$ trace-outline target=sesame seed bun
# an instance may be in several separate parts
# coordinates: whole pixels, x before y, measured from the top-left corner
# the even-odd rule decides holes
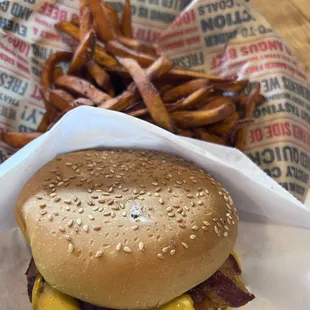
[[[38,171],[25,185],[18,199],[16,211],[18,222],[28,237],[37,268],[48,283],[58,290],[87,302],[104,307],[119,309],[147,309],[164,304],[209,278],[226,260],[233,248],[237,235],[237,215],[231,199],[226,190],[208,174],[193,164],[178,157],[162,153],[146,151],[112,150],[84,151],[62,155],[50,162]]]

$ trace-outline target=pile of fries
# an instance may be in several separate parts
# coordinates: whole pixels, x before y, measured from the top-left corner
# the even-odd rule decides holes
[[[46,112],[36,132],[23,133],[7,132],[2,134],[3,141],[14,148],[20,148],[50,129],[65,113],[81,105],[87,105],[122,112],[157,125],[169,131],[183,136],[192,137],[219,144],[232,146],[243,150],[245,144],[247,128],[252,121],[252,115],[256,106],[264,102],[264,98],[260,93],[259,83],[254,85],[249,95],[242,93],[249,82],[245,80],[238,81],[220,78],[209,74],[196,72],[174,66],[172,61],[159,55],[155,45],[146,45],[134,39],[131,18],[130,0],[125,1],[124,10],[120,18],[114,9],[100,0],[80,0],[80,18],[58,23],[55,28],[63,35],[72,51],[57,52],[49,57],[43,65],[41,76],[42,93]],[[63,61],[69,65],[66,75],[60,65]]]

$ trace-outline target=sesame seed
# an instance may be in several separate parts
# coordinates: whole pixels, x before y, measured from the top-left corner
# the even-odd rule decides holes
[[[71,237],[69,235],[65,235],[65,238],[67,241],[71,241]]]
[[[172,207],[168,207],[169,208],[165,208],[167,209],[165,210],[169,212],[173,210]]]
[[[86,223],[83,227],[83,229],[86,233],[87,232],[89,231],[89,227]]]
[[[92,193],[92,189],[88,189],[87,191],[88,193]]]
[[[226,233],[225,231],[223,234],[224,237],[227,237],[228,235],[227,231]]]
[[[40,200],[43,198],[41,195],[36,195],[36,197],[39,201]]]
[[[152,182],[152,185],[156,186],[160,185],[156,182]]]
[[[100,203],[105,203],[105,199],[101,198],[97,201]]]
[[[160,204],[164,204],[164,202],[162,198],[160,198],[159,201]]]
[[[55,197],[54,200],[54,202],[58,202],[62,199],[59,197]]]
[[[197,230],[199,229],[198,226],[194,225],[192,228],[192,230],[196,231]]]
[[[168,191],[170,194],[172,191],[172,190],[169,186]]]
[[[53,216],[50,214],[48,214],[48,220],[51,221],[53,220]]]
[[[112,199],[107,202],[108,205],[112,205],[114,202],[114,200]]]
[[[186,206],[184,206],[184,209],[187,211],[191,210]]]
[[[131,253],[131,251],[132,251],[130,247],[126,246],[125,245],[124,250],[126,253]]]
[[[224,227],[225,230],[229,231],[229,228],[226,224]]]
[[[124,196],[120,195],[115,195],[115,198],[122,198]],[[140,193],[141,195],[141,192]]]
[[[214,231],[217,235],[219,232],[219,230],[217,226],[214,226]]]
[[[71,204],[71,200],[66,199],[66,200],[63,201],[67,204]]]
[[[65,228],[61,226],[58,228],[60,232],[65,232]]]
[[[208,227],[206,226],[202,226],[202,230],[207,231],[208,229]]]
[[[90,220],[94,220],[95,219],[93,215],[91,214],[89,214],[88,217]]]
[[[101,212],[103,211],[103,207],[99,207],[98,211]]]
[[[227,222],[230,226],[231,222],[230,218],[227,218]]]
[[[66,166],[72,166],[72,163],[70,162],[66,162]]]
[[[81,214],[85,211],[83,210],[85,209],[81,208],[77,211]]]
[[[127,213],[125,212],[123,212],[122,215],[124,217],[126,217]]]
[[[233,226],[235,223],[233,220],[232,222]]]
[[[80,199],[77,203],[77,206],[80,206],[81,205],[81,201]]]
[[[183,242],[182,241],[182,246],[187,249],[189,247],[187,243]]]
[[[133,225],[135,226],[132,226],[133,231],[134,230],[138,230],[139,226],[137,225]]]
[[[157,253],[157,257],[162,260],[164,259],[164,257],[162,253],[159,253],[158,255]]]
[[[71,227],[73,225],[74,221],[72,220],[70,220],[67,224],[68,227]]]
[[[108,192],[111,193],[112,193],[114,189],[113,186],[109,188]]]
[[[202,205],[203,203],[204,202],[200,200],[196,203],[198,203],[198,205]]]
[[[190,235],[190,239],[193,240],[196,238],[196,235],[192,234],[194,235]]]
[[[93,211],[97,211],[99,208],[99,206],[95,206],[94,208],[93,206]]]
[[[56,193],[52,193],[49,195],[52,199],[53,198],[58,195]]]
[[[111,211],[106,211],[108,212],[104,212],[103,215],[106,216],[110,216],[111,215]]]
[[[94,231],[95,229],[96,231],[101,229],[101,226],[99,225],[94,225],[93,227]]]
[[[76,196],[74,196],[73,199],[73,201],[77,202],[78,201],[78,197]]]
[[[45,215],[47,212],[47,210],[41,210],[40,213],[41,215]]]
[[[144,249],[144,243],[143,242],[139,242],[138,246],[139,250],[139,251],[143,251]]]
[[[52,184],[49,184],[50,189],[51,188],[54,188],[55,186],[55,185],[51,183]]]
[[[176,215],[173,213],[168,213],[168,217],[174,217]]]
[[[64,183],[65,182],[61,181],[56,185],[59,187],[63,185]]]
[[[91,198],[94,199],[98,199],[98,195],[91,195]]]
[[[59,215],[58,211],[54,210],[53,212],[55,216],[58,216]]]
[[[186,225],[182,223],[178,225],[180,226],[178,227],[182,228],[186,228]]]
[[[117,244],[115,249],[118,251],[120,251],[120,250],[122,246],[122,245],[123,244],[119,243]]]
[[[40,208],[45,208],[46,207],[46,203],[41,204],[40,205],[39,204]]]
[[[77,223],[80,227],[82,223],[82,220],[79,218],[77,219]]]
[[[163,253],[167,253],[170,247],[171,246],[166,246],[168,247],[164,247],[162,250]]]
[[[72,243],[70,243],[68,247],[68,252],[71,253],[73,252],[74,248]]]
[[[96,258],[98,258],[102,256],[103,255],[103,251],[99,250],[101,251],[97,251],[95,255]]]
[[[160,194],[156,192],[153,194],[157,197],[161,196],[160,195]]]

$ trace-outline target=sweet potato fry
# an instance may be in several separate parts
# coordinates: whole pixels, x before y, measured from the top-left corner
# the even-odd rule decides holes
[[[81,70],[83,66],[87,63],[93,58],[95,46],[96,44],[96,36],[94,30],[90,30],[85,36],[78,47],[77,48],[75,52],[70,66],[68,70],[68,74],[72,74]]]
[[[114,68],[118,68],[118,64],[115,58],[107,53],[103,45],[99,42],[97,42],[95,49],[95,51],[94,60],[99,64],[107,68],[113,69]]]
[[[118,60],[128,71],[131,75],[136,85],[145,104],[149,110],[149,112],[155,122],[160,126],[172,132],[175,132],[175,128],[170,116],[158,93],[154,87],[151,83],[146,73],[139,65],[135,60],[127,58],[119,58]]]
[[[220,106],[209,110],[193,111],[177,111],[172,113],[171,116],[177,125],[182,128],[190,128],[201,127],[215,123],[223,120],[232,115],[235,111],[235,106],[232,102],[227,104],[225,103]]]
[[[92,15],[97,26],[97,33],[99,37],[102,41],[107,42],[114,39],[115,38],[115,34],[113,30],[113,26],[108,14],[107,10],[105,6],[101,4],[101,0],[89,0],[89,4],[91,11]]]
[[[260,84],[258,83],[253,86],[253,87],[248,98],[248,100],[245,109],[244,118],[249,120],[252,116],[257,102],[260,98]],[[242,151],[244,150],[246,139],[247,130],[249,125],[247,124],[248,125],[244,126],[238,130],[236,137],[235,143],[235,147]]]
[[[55,68],[54,66],[53,73],[53,79],[52,77],[53,84],[60,76],[64,75],[62,68],[60,66],[56,66]]]
[[[240,109],[244,109],[246,107],[248,100],[248,95],[241,95],[237,97],[238,99],[236,100],[237,108]],[[260,93],[257,97],[256,102],[256,106],[258,106],[266,102],[266,98],[261,94]]]
[[[88,0],[80,0],[80,18],[77,22],[77,27],[78,25],[80,29],[79,36],[81,41],[83,40],[85,36],[89,33],[89,31],[93,29],[93,19],[90,8],[88,4]]]
[[[210,85],[210,81],[207,79],[196,79],[177,86],[176,87],[169,90],[164,94],[163,99],[166,102],[170,102],[178,100],[183,98],[189,95],[198,90],[206,87]]]
[[[51,104],[60,111],[65,111],[75,99],[71,94],[63,90],[59,89],[54,89],[56,90],[50,90],[50,100]]]
[[[49,123],[49,116],[47,112],[45,112],[37,128],[37,132],[43,132],[47,131],[47,130]]]
[[[102,3],[102,4],[105,8],[112,25],[113,29],[113,32],[118,36],[122,35],[121,26],[119,19],[118,14],[111,6],[105,3]]]
[[[54,67],[59,63],[63,61],[68,61],[72,58],[72,53],[68,52],[57,52],[53,54],[44,62],[41,73],[41,84],[43,88],[42,93],[44,104],[50,120],[54,117],[56,112],[49,102],[49,91],[45,91],[51,88],[52,88],[54,75],[53,73],[54,71]]]
[[[2,135],[2,140],[11,147],[14,148],[21,148],[27,144],[41,135],[43,134],[40,132],[3,132]]]
[[[221,136],[229,135],[232,131],[237,126],[238,122],[240,119],[240,114],[237,112],[235,112],[235,113],[226,119],[222,121],[212,125],[208,126],[208,131],[212,134],[216,135]]]
[[[194,131],[187,129],[182,129],[178,128],[177,130],[177,134],[185,137],[193,138],[194,136]]]
[[[65,22],[60,22],[56,24],[55,25],[55,29],[56,27],[57,31],[65,34],[68,35],[77,41],[81,40],[80,39],[80,32],[79,28],[72,23],[71,22],[67,22],[63,21]]]
[[[119,67],[117,62],[116,59],[107,53],[103,44],[98,41],[96,43],[94,59],[97,62],[101,65],[111,69]],[[61,22],[55,25],[55,26],[58,31],[67,35],[68,35],[74,39],[78,42],[80,40],[79,33],[79,28],[74,25],[70,22]]]
[[[212,134],[207,131],[207,129],[203,128],[197,128],[195,129],[194,130],[194,136],[199,139],[208,142],[222,145],[226,145],[226,141],[224,139]]]
[[[224,92],[241,92],[245,88],[249,81],[247,80],[241,80],[239,81],[234,81],[228,82],[216,83],[214,84],[214,88]]]
[[[96,105],[101,105],[105,101],[111,98],[110,96],[103,92],[98,89],[91,84],[87,81],[83,79],[68,75],[65,75],[56,80],[55,86],[62,88],[75,95],[88,98],[96,103]]]
[[[128,38],[133,38],[132,21],[131,11],[131,7],[130,0],[125,0],[124,9],[121,20],[121,27],[123,35]]]
[[[140,53],[128,48],[119,42],[115,41],[109,41],[106,46],[107,50],[112,54],[115,56],[127,58],[131,58],[137,61],[142,67],[146,67],[152,64],[155,60],[155,58],[150,56],[146,54]]]
[[[187,81],[195,79],[207,79],[214,82],[228,82],[232,80],[228,79],[224,79],[220,77],[206,73],[198,72],[190,70],[179,68],[175,68],[165,75],[166,78],[175,80],[180,81]]]
[[[68,52],[57,52],[53,54],[45,61],[45,62],[42,68],[41,79],[41,84],[43,88],[48,89],[52,87],[53,83],[53,77],[54,67],[59,63],[65,61],[69,61],[72,57],[72,53]]]
[[[113,87],[111,83],[110,77],[103,68],[94,61],[89,61],[86,65],[87,70],[95,81],[97,85],[106,91],[109,95],[113,97],[114,95],[114,91]]]
[[[130,106],[139,100],[139,93],[135,84],[136,83],[132,83],[127,89],[127,90],[117,97],[107,101],[102,105],[102,108],[110,109],[118,111],[122,111]],[[171,69],[173,65],[172,61],[164,57],[160,57],[148,68],[146,70],[146,74],[149,79],[152,80],[160,77]]]
[[[213,90],[213,86],[208,86],[210,87],[203,88],[196,91],[187,97],[187,98],[179,100],[179,101],[172,105],[171,104],[171,109],[168,110],[170,111],[189,110],[191,110],[195,108],[199,108],[200,106],[204,104],[204,100]]]
[[[220,97],[216,97],[211,101],[210,101],[206,104],[201,107],[201,110],[206,111],[212,110],[212,109],[220,107],[223,105],[228,104],[234,104],[234,98],[232,97],[226,97],[222,96]]]
[[[152,45],[146,45],[137,40],[128,38],[123,36],[118,36],[117,39],[119,42],[128,48],[130,48],[138,52],[146,54],[156,58],[160,56],[156,53],[156,48]]]

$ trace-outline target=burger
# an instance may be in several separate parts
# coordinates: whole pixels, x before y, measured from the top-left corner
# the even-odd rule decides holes
[[[192,163],[176,156],[153,151],[109,150],[81,151],[58,156],[35,173],[24,186],[17,201],[16,210],[17,221],[31,247],[33,259],[27,271],[29,297],[34,309],[80,310],[87,309],[129,309],[194,310],[225,309],[229,307],[240,307],[255,298],[242,283],[239,264],[233,253],[238,231],[238,214],[229,193],[209,174]]]

